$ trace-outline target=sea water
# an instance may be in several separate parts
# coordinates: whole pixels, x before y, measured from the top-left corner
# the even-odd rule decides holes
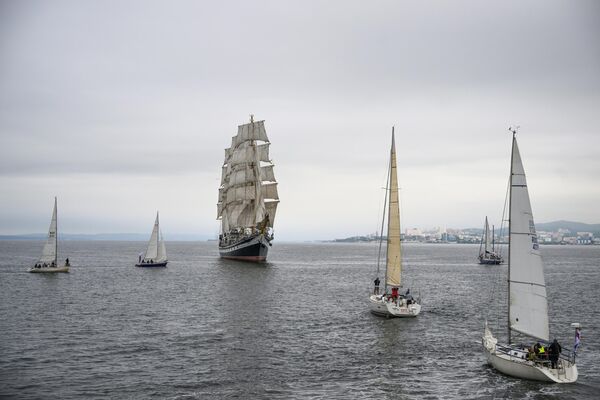
[[[505,337],[506,315],[506,266],[477,265],[478,246],[467,245],[405,244],[404,287],[422,298],[423,310],[416,319],[386,319],[369,314],[368,299],[376,273],[377,244],[289,243],[274,242],[267,264],[253,264],[219,259],[216,242],[167,242],[170,263],[167,268],[149,269],[134,267],[139,252],[144,250],[145,242],[63,241],[59,250],[61,261],[68,256],[72,265],[70,274],[30,274],[26,272],[43,248],[40,241],[0,241],[0,397],[59,399],[104,398],[149,398],[174,399],[239,398],[289,399],[540,398],[571,399],[595,398],[600,389],[600,246],[543,246],[543,254],[552,334],[568,349],[572,347],[573,333],[570,322],[581,322],[583,339],[578,358],[579,381],[568,386],[519,380],[502,375],[486,365],[480,339],[485,318],[501,341]]]

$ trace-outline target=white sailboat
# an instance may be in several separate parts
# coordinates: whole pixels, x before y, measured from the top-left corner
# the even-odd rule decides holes
[[[35,273],[46,273],[69,272],[69,262],[67,257],[64,266],[58,266],[57,257],[58,250],[57,229],[57,200],[55,196],[55,199],[52,217],[46,241],[40,258],[33,267],[28,270],[28,272]]]
[[[386,260],[386,266],[383,292],[379,294],[379,255],[377,265],[377,275],[375,289],[369,300],[371,313],[387,317],[416,317],[421,311],[420,299],[415,299],[410,293],[409,289],[404,293],[400,295],[402,268],[400,234],[400,217],[396,159],[394,129],[392,127],[392,139],[388,179],[386,186],[386,201],[388,205]],[[380,255],[383,233],[383,226],[385,222],[385,211],[382,223],[382,230],[380,236]]]
[[[515,135],[516,129],[510,129],[513,134],[512,145],[509,206],[508,298],[508,343],[502,346],[493,335],[486,321],[482,342],[488,363],[500,372],[517,378],[560,383],[571,383],[577,380],[578,374],[575,358],[569,351],[563,351],[554,368],[547,356],[537,353],[534,348],[511,343],[511,332],[518,332],[545,346],[550,339],[547,300],[543,266],[535,228],[525,174]]]
[[[479,254],[478,258],[480,264],[497,265],[503,262],[502,256],[496,251],[495,246],[494,233],[494,229],[490,232],[487,216],[486,217],[484,227],[484,231],[482,236],[482,240],[480,244]]]
[[[156,218],[150,240],[149,240],[146,252],[143,258],[140,254],[136,267],[166,267],[168,262],[165,244],[159,226],[159,215],[157,211]]]

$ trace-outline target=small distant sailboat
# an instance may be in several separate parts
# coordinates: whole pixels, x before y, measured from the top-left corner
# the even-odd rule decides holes
[[[156,218],[150,240],[149,240],[146,252],[143,258],[140,254],[136,267],[166,267],[168,262],[165,245],[159,225],[159,215],[157,211]]]
[[[36,263],[33,267],[28,270],[28,272],[35,273],[57,273],[61,272],[68,273],[70,268],[68,257],[66,260],[64,266],[58,266],[57,257],[58,250],[57,229],[57,200],[55,196],[53,212],[51,221],[46,242],[43,249],[41,258]]]
[[[480,264],[484,264],[493,265],[501,264],[503,260],[502,256],[496,252],[495,247],[495,234],[492,226],[491,236],[487,217],[486,215],[483,235],[482,236],[482,240],[480,244],[479,254],[478,258]]]
[[[400,294],[402,265],[401,258],[400,227],[400,217],[396,158],[394,132],[392,127],[392,139],[388,177],[388,181],[386,185],[386,201],[388,205],[388,215],[386,257],[386,269],[383,292],[379,294],[379,269],[383,230],[383,226],[385,222],[385,211],[382,223],[382,231],[380,235],[379,252],[377,264],[377,275],[374,293],[370,297],[370,309],[373,314],[388,317],[416,317],[421,311],[420,299],[413,298],[409,288],[404,294]]]
[[[571,383],[577,381],[578,373],[574,354],[566,350],[561,351],[560,357],[555,353],[555,362],[549,357],[536,351],[534,347],[519,346],[511,343],[511,331],[517,332],[529,337],[543,346],[548,344],[550,338],[549,327],[547,298],[542,259],[539,248],[525,174],[515,135],[517,129],[510,129],[513,134],[511,164],[509,206],[508,285],[508,325],[508,340],[506,345],[501,345],[491,332],[486,320],[482,342],[488,363],[504,374],[523,379],[561,383]],[[575,323],[570,326],[578,328],[579,324]]]

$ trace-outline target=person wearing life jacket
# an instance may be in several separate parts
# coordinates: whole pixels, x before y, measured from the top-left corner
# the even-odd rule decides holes
[[[542,344],[539,348],[539,357],[542,359],[546,359],[547,357],[546,349],[544,345]]]

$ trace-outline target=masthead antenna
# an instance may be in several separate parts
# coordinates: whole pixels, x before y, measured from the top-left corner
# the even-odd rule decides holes
[[[512,136],[516,135],[516,134],[520,127],[519,125],[512,125],[507,129],[514,135]]]

